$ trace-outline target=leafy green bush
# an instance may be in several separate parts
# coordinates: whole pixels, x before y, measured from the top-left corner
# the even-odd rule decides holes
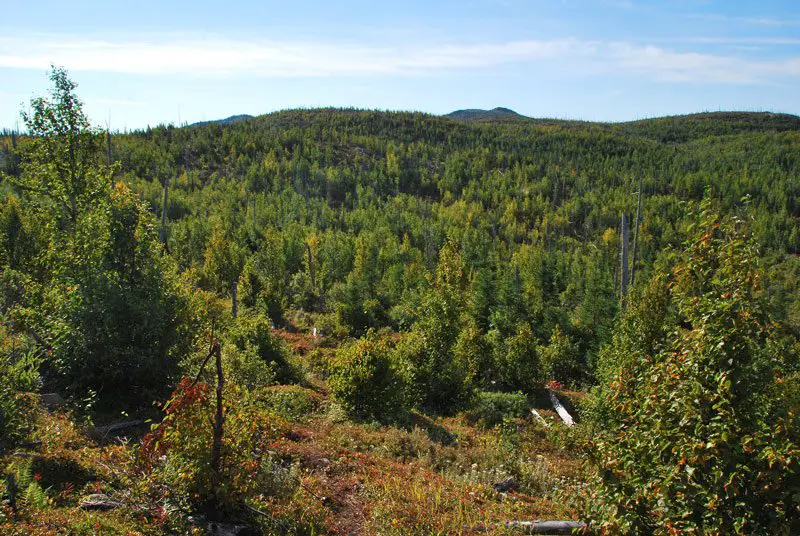
[[[38,404],[38,397],[32,392],[38,390],[41,384],[39,372],[39,367],[42,360],[36,348],[26,350],[22,349],[11,355],[0,354],[0,452],[11,447],[26,436],[29,429]],[[4,331],[0,326],[0,337]]]
[[[552,333],[549,343],[541,349],[541,357],[544,374],[548,380],[554,380],[568,384],[575,384],[585,376],[584,364],[581,360],[577,345],[573,343],[569,336],[564,333],[557,325]]]
[[[505,393],[501,392],[478,391],[474,399],[473,405],[466,414],[469,420],[475,422],[479,422],[486,427],[493,427],[501,423],[506,419],[525,417],[529,406],[527,398],[522,392]]]
[[[668,285],[660,277],[647,297],[650,304],[661,304],[657,311],[633,306],[615,334],[613,346],[603,355],[606,382],[600,395],[605,424],[592,453],[596,471],[587,512],[592,522],[608,531],[632,534],[675,533],[760,534],[792,534],[800,530],[800,424],[791,402],[780,396],[784,383],[779,366],[785,360],[775,346],[775,328],[763,306],[756,250],[740,222],[722,219],[704,202],[701,216]]]
[[[332,368],[329,383],[333,396],[352,417],[362,420],[390,421],[403,417],[408,408],[406,394],[406,383],[403,375],[392,358],[392,351],[385,342],[361,339],[337,352]]]
[[[499,330],[493,330],[488,334],[493,348],[493,361],[495,377],[502,386],[509,389],[519,389],[531,391],[542,378],[539,354],[536,343],[536,339],[530,326],[526,323],[518,323],[510,337],[504,338]]]
[[[179,320],[183,302],[182,292],[167,259],[162,255],[151,215],[127,187],[119,183],[105,200],[107,208],[91,212],[79,220],[75,237],[63,250],[53,253],[56,264],[61,266],[58,278],[45,292],[45,315],[38,316],[42,332],[47,335],[53,347],[52,363],[58,374],[57,381],[61,387],[76,395],[93,388],[105,402],[119,403],[121,392],[130,403],[150,402],[155,397],[162,395],[177,371],[177,354],[183,352],[185,340],[181,338]]]
[[[257,401],[277,416],[290,421],[305,421],[319,408],[321,400],[319,395],[313,391],[297,385],[282,385],[260,389],[253,395]]]
[[[240,314],[225,334],[223,348],[226,359],[226,364],[235,381],[252,386],[294,382],[298,377],[288,360],[289,352],[282,340],[272,333],[270,319],[260,314]]]
[[[406,371],[409,381],[409,395],[414,405],[430,411],[451,414],[468,405],[473,393],[472,376],[469,363],[460,360],[461,355],[447,351],[441,346],[441,342],[420,332],[412,332],[399,343],[394,353],[401,368]]]

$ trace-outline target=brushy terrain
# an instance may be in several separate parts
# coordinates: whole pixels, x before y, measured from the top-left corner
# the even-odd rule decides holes
[[[241,497],[241,504],[227,505],[234,514],[225,523],[258,527],[266,533],[329,534],[485,533],[503,533],[497,522],[527,519],[568,519],[577,515],[562,499],[562,494],[580,483],[582,466],[577,446],[583,430],[566,428],[545,406],[538,409],[552,425],[545,428],[524,411],[483,415],[467,412],[448,418],[433,418],[414,412],[402,426],[352,422],[328,393],[325,382],[309,374],[308,386],[286,385],[262,388],[248,394],[230,384],[225,393],[228,415],[223,464],[230,473],[228,497]],[[14,475],[19,488],[16,512],[7,507],[0,518],[0,531],[4,534],[142,534],[169,532],[204,534],[208,520],[191,513],[186,498],[203,491],[201,473],[210,442],[211,391],[204,382],[193,386],[187,380],[176,390],[162,423],[149,432],[147,426],[123,434],[98,437],[99,423],[89,424],[74,411],[63,407],[51,410],[34,406],[30,411],[30,433],[18,450],[0,456],[0,464]],[[296,332],[286,336],[287,342],[308,352],[291,356],[296,364],[310,368],[308,353],[330,352],[324,339]],[[81,509],[81,503],[99,494],[116,505],[108,511]],[[512,489],[499,492],[492,486],[513,477]],[[563,393],[562,398],[580,399],[580,393]],[[257,482],[259,493],[251,492]]]

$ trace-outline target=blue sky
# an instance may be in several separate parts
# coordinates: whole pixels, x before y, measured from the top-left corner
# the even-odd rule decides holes
[[[666,0],[465,0],[347,1],[142,1],[136,2],[55,1],[5,2],[0,7],[0,127],[14,127],[24,102],[46,90],[48,64],[64,65],[79,84],[79,93],[93,122],[104,125],[110,115],[112,129],[220,118],[239,113],[260,114],[284,108],[338,106],[446,113],[455,109],[506,106],[530,116],[616,121],[708,110],[765,110],[800,114],[800,1],[768,1]]]

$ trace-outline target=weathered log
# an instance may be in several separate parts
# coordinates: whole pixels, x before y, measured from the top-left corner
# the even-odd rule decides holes
[[[472,532],[492,532],[501,527],[509,531],[525,534],[532,534],[558,536],[564,535],[583,534],[587,534],[587,525],[582,522],[557,520],[557,521],[536,520],[532,521],[506,521],[494,526],[490,526],[480,525],[472,527],[463,527]]]
[[[586,527],[586,523],[571,521],[546,521],[537,520],[533,521],[509,521],[502,524],[509,529],[516,529],[524,534],[557,535],[570,535],[580,533],[579,531],[585,531]]]
[[[537,419],[540,422],[546,427],[547,427],[551,426],[549,424],[544,418],[536,409],[532,408],[531,407],[531,412]]]
[[[123,504],[117,501],[112,500],[107,496],[103,494],[91,494],[80,503],[80,508],[86,510],[109,510],[121,507]]]
[[[103,426],[92,427],[89,431],[90,436],[96,439],[102,439],[115,432],[126,429],[138,427],[144,425],[146,421],[140,420],[134,420],[130,421],[126,421]]]
[[[574,426],[574,420],[552,391],[548,390],[550,398],[555,410],[567,426]]]

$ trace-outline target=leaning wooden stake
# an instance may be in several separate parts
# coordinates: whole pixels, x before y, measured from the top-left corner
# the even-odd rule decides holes
[[[558,399],[552,391],[548,391],[551,401],[557,413],[561,418],[567,426],[574,426],[574,421],[572,417]]]

